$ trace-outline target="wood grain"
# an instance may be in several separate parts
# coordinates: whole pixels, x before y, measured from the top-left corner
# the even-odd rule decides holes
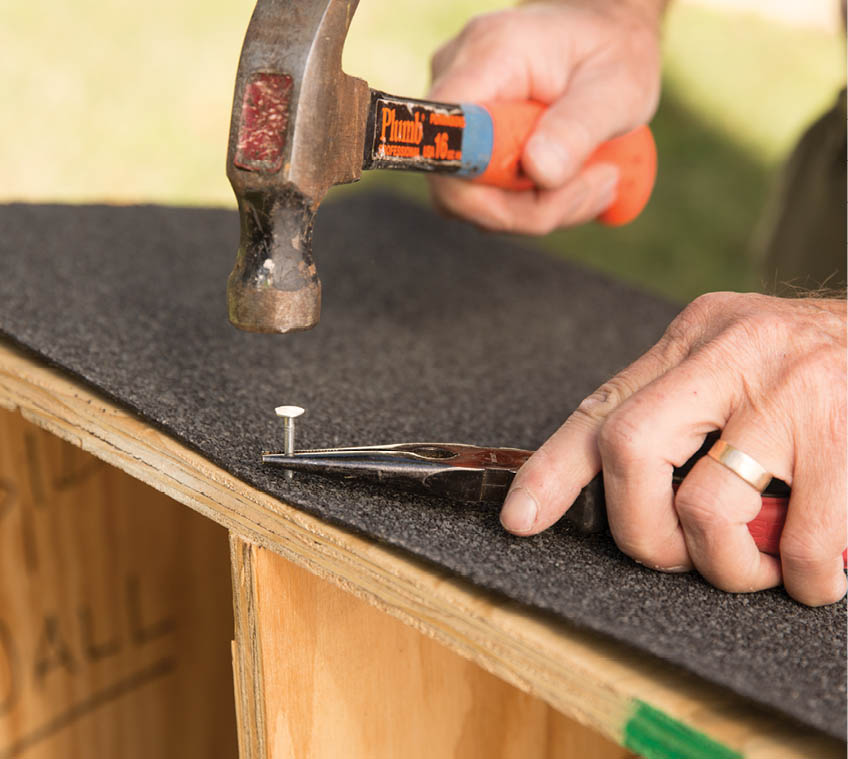
[[[566,759],[570,757],[625,759],[634,755],[578,723],[559,714],[541,700],[520,691],[414,629],[268,550],[234,538],[232,542],[233,567],[240,579],[237,605],[254,610],[249,627],[236,627],[240,667],[250,662],[255,670],[243,692],[243,703],[253,702],[252,725],[246,732],[259,738],[241,759],[288,759],[293,757],[367,759],[458,757],[465,759]]]
[[[0,403],[19,408],[27,418],[159,489],[252,542],[269,549],[398,618],[509,683],[541,699],[565,715],[620,743],[637,699],[752,759],[844,756],[844,744],[820,735],[651,657],[481,592],[475,587],[395,551],[326,524],[244,484],[198,454],[57,371],[45,367],[14,348],[0,346]]]
[[[0,759],[33,759],[91,757],[199,757],[235,755],[235,737],[228,655],[231,628],[226,532],[128,475],[23,420],[19,414],[0,409]]]

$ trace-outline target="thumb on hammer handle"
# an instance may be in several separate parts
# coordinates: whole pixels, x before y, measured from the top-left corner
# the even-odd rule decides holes
[[[616,199],[597,219],[606,225],[621,226],[637,218],[649,200],[655,182],[657,167],[656,146],[649,126],[642,126],[630,132],[601,144],[583,166],[604,162],[616,165],[620,173]],[[528,190],[535,185],[521,170],[521,157],[525,145],[546,107],[536,102],[499,101],[481,105],[491,118],[491,157],[485,171],[472,181],[511,190]],[[466,134],[465,140],[474,137]]]

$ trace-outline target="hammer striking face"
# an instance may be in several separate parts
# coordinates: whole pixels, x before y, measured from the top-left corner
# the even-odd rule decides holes
[[[313,328],[320,316],[321,288],[312,256],[312,227],[319,204],[331,185],[358,181],[364,168],[383,168],[446,172],[509,189],[528,190],[532,185],[519,168],[524,144],[545,107],[537,103],[449,104],[395,97],[369,88],[364,81],[341,72],[342,47],[358,0],[258,0],[244,40],[236,82],[229,141],[227,173],[239,204],[241,235],[237,260],[227,284],[229,318],[236,327],[252,331],[282,333]],[[590,161],[616,162],[621,172],[619,196],[600,219],[618,225],[636,217],[649,198],[656,169],[655,147],[650,131],[644,127],[602,145]]]

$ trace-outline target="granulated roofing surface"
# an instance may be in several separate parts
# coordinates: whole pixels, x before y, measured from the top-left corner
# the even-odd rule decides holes
[[[260,449],[280,446],[280,426],[272,409],[283,403],[303,405],[308,413],[299,420],[298,447],[438,440],[534,448],[553,432],[585,394],[652,345],[678,308],[515,243],[486,235],[393,198],[362,196],[328,205],[319,212],[313,247],[325,294],[322,321],[316,330],[286,337],[238,333],[227,322],[223,292],[239,237],[237,215],[232,211],[149,207],[6,206],[0,210],[0,332],[123,404],[247,482],[313,514],[408,551],[485,588],[635,646],[838,737],[845,738],[846,603],[813,610],[795,603],[781,590],[734,596],[712,589],[696,575],[671,576],[644,569],[620,554],[608,536],[580,537],[563,524],[529,540],[513,537],[501,530],[495,509],[385,491],[370,485],[299,476],[290,481],[257,463]]]

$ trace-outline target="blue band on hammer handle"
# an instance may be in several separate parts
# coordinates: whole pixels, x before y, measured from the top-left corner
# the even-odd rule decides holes
[[[491,158],[494,135],[493,124],[490,114],[484,107],[470,103],[462,103],[461,107],[465,118],[465,124],[462,140],[461,165],[456,175],[467,177],[476,177],[485,171]]]

